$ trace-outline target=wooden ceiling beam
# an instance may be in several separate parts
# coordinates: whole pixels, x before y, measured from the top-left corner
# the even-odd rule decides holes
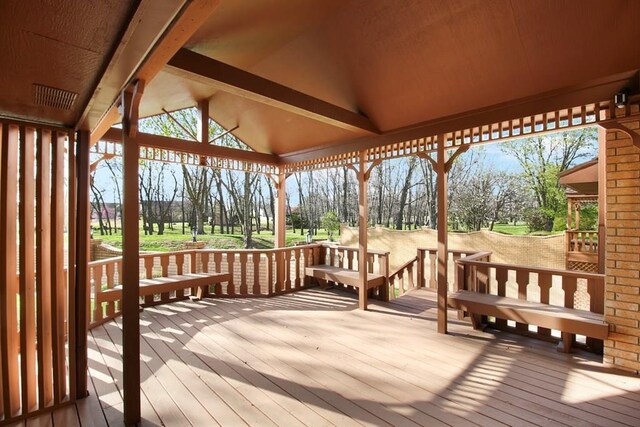
[[[123,37],[91,101],[78,123],[78,127],[91,130],[90,145],[95,144],[112,126],[120,120],[121,115],[118,111],[120,93],[131,81],[140,80],[150,83],[171,58],[188,40],[218,6],[221,0],[193,0],[178,2],[171,0],[145,0],[138,9]],[[158,17],[158,10],[164,11],[162,15]],[[149,40],[149,35],[154,36]]]
[[[365,131],[375,134],[379,133],[378,129],[367,117],[295,90],[291,88],[189,50],[182,47],[168,63],[171,73],[217,87],[223,91],[248,99],[268,105],[337,127],[352,131]]]
[[[567,88],[459,114],[453,115],[385,132],[379,135],[363,137],[347,141],[342,141],[318,147],[286,154],[280,155],[281,163],[287,164],[322,158],[379,147],[451,132],[490,125],[513,119],[525,118],[548,112],[555,111],[612,99],[614,94],[626,87],[632,86],[637,88],[638,72],[634,71],[623,73],[596,80],[583,85]]]
[[[245,161],[269,165],[275,165],[279,164],[279,158],[277,155],[237,149],[215,145],[204,144],[177,138],[155,135],[146,133],[138,132],[136,138],[139,146],[169,150],[176,152],[183,152],[203,156],[208,156],[233,160]],[[122,138],[122,130],[117,128],[110,128],[100,140],[120,143]]]

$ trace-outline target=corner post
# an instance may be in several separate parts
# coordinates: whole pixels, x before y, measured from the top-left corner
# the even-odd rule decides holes
[[[89,228],[90,224],[89,200],[90,164],[90,132],[81,129],[77,134],[75,150],[76,183],[75,187],[76,195],[75,201],[76,207],[75,230],[75,302],[76,306],[75,315],[75,355],[76,361],[75,384],[76,399],[88,396],[87,375],[88,357],[87,353],[88,307],[88,286],[89,280],[88,265],[90,258]],[[69,152],[73,151],[72,145]]]
[[[447,172],[445,154],[445,135],[438,135],[437,140],[437,160],[436,164],[437,182],[437,229],[438,241],[437,256],[438,260],[437,289],[437,315],[438,333],[447,334],[447,303],[448,281],[448,236],[447,193]]]
[[[367,259],[368,246],[367,237],[368,208],[367,191],[368,174],[366,162],[366,152],[362,150],[359,154],[359,167],[357,173],[359,188],[359,245],[358,260],[359,280],[360,284],[359,289],[359,308],[366,311],[367,305],[368,288],[367,290],[368,273],[367,268],[368,264]]]
[[[286,237],[285,239],[286,231],[286,179],[287,177],[283,170],[279,170],[274,180],[276,192],[276,208],[274,225],[275,229],[275,248],[282,248],[286,246]]]
[[[121,98],[123,113],[123,189],[123,256],[122,266],[123,270],[122,313],[124,417],[125,425],[137,425],[141,420],[140,395],[140,345],[139,308],[139,210],[138,177],[139,145],[137,141],[138,113],[138,108],[144,85],[144,81],[139,81],[123,91]]]
[[[605,274],[606,236],[606,212],[607,190],[607,150],[606,146],[607,136],[607,132],[605,128],[599,126],[598,131],[598,273]]]

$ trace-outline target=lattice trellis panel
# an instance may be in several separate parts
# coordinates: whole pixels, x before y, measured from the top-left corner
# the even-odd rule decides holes
[[[594,263],[584,262],[572,261],[567,262],[567,269],[569,270],[582,271],[592,273],[598,273],[598,264]]]
[[[164,162],[207,167],[245,172],[268,174],[275,174],[277,170],[276,166],[241,160],[237,160],[194,154],[184,151],[180,151],[148,147],[140,147],[139,159],[143,160]],[[97,155],[122,156],[122,147],[120,143],[111,141],[100,141],[92,147],[91,154]]]

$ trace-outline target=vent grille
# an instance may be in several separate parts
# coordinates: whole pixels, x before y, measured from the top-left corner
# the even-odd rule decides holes
[[[77,98],[78,94],[73,92],[61,89],[38,84],[33,84],[33,99],[35,104],[58,109],[67,110],[71,110],[71,109]]]

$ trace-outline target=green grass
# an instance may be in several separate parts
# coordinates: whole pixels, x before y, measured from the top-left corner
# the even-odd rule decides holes
[[[520,224],[516,225],[510,224],[503,224],[495,223],[492,231],[500,233],[514,235],[524,235],[529,234],[529,230],[527,224]]]
[[[184,249],[184,243],[192,241],[192,237],[189,229],[186,229],[187,234],[182,234],[182,227],[179,223],[173,230],[165,228],[163,235],[144,235],[141,227],[139,236],[140,242],[140,249],[144,251],[172,251]],[[216,228],[216,234],[210,234],[210,227],[206,227],[207,234],[197,236],[197,241],[204,241],[207,248],[224,249],[243,249],[243,235],[238,232],[235,234],[217,234],[218,228]],[[266,249],[274,247],[274,236],[270,230],[262,230],[259,235],[254,231],[252,238],[253,240],[253,248],[258,249]],[[95,224],[93,235],[95,239],[100,239],[105,243],[120,248],[122,247],[122,236],[120,232],[110,235],[100,235]],[[286,245],[291,246],[298,242],[304,242],[306,235],[300,235],[299,230],[295,234],[289,230],[286,235]],[[327,233],[323,230],[319,230],[317,235],[314,236],[314,240],[324,240],[328,238]]]
[[[519,224],[515,225],[511,224],[505,224],[495,223],[492,231],[504,234],[513,235],[521,235],[540,236],[544,236],[562,233],[563,232],[552,232],[540,231],[529,233],[528,225],[524,224]]]

